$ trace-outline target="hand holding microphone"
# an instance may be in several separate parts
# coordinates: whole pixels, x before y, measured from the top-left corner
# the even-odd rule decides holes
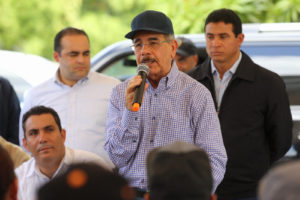
[[[141,76],[142,77],[142,81],[140,85],[135,88],[133,100],[132,105],[133,105],[132,110],[136,112],[138,111],[141,105],[143,98],[145,84],[147,76],[149,73],[149,67],[145,64],[141,63],[143,64],[138,65],[137,70],[137,74]]]

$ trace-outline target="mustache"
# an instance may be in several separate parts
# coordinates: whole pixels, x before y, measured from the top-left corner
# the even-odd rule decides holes
[[[152,58],[148,56],[141,58],[141,63],[147,63],[152,62],[156,62],[156,59]]]
[[[53,148],[53,145],[49,145],[48,144],[44,145],[40,145],[38,148],[38,151],[42,151],[43,149],[52,148]]]

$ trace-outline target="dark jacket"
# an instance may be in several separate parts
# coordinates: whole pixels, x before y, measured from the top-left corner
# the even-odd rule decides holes
[[[20,108],[19,101],[15,92],[13,88],[7,79],[0,77],[0,135],[8,141],[13,143],[19,145],[19,120]]]
[[[285,84],[278,75],[255,64],[246,54],[242,52],[242,59],[223,96],[219,112],[219,116],[223,138],[228,157],[228,161],[224,179],[217,189],[218,199],[227,199],[253,197],[256,196],[256,188],[259,180],[275,161],[282,157],[290,149],[292,138],[292,121],[288,98],[285,88]],[[213,77],[211,71],[210,57],[204,63],[189,74],[208,88],[212,95],[216,106],[215,91]]]

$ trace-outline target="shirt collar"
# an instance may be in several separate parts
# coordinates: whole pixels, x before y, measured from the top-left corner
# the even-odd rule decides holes
[[[60,74],[59,68],[58,68],[53,79],[53,82],[59,85],[60,86],[67,86],[60,80],[59,76],[59,72]],[[89,71],[88,75],[79,80],[75,85],[79,84],[83,84],[85,82],[89,79],[90,79],[91,75],[91,71]]]
[[[235,73],[240,62],[242,58],[242,54],[240,51],[239,58],[237,60],[231,67],[228,71],[232,74],[233,74]],[[212,74],[213,74],[217,73],[218,75],[218,72],[214,64],[212,58],[211,61],[211,70]]]
[[[169,89],[175,81],[177,76],[179,72],[179,70],[177,66],[175,61],[173,59],[171,68],[168,74],[160,80],[159,84],[157,88],[159,91],[162,90]],[[148,81],[147,79],[148,84],[151,84]]]
[[[59,166],[53,176],[54,177],[63,170],[61,169],[64,168],[68,165],[70,164],[70,157],[69,153],[68,148],[65,147],[65,155],[62,160]],[[34,158],[32,158],[33,160],[32,164],[29,169],[27,176],[28,177],[32,177],[30,176],[36,175],[41,177],[42,176],[48,178],[43,174],[42,174],[40,170],[36,164],[36,162]]]

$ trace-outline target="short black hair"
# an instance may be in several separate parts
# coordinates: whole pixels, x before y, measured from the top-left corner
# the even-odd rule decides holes
[[[50,114],[52,115],[56,123],[57,124],[60,131],[62,130],[61,122],[59,116],[55,110],[49,107],[43,106],[37,106],[33,107],[24,114],[22,120],[22,126],[24,133],[24,138],[26,138],[26,126],[25,126],[27,119],[31,116],[35,115]]]
[[[242,33],[242,23],[240,17],[232,10],[224,8],[216,10],[215,10],[209,14],[205,21],[204,32],[206,31],[206,26],[207,24],[213,22],[211,23],[223,22],[226,24],[232,24],[233,28],[233,33],[234,33],[236,37],[241,33]]]
[[[13,162],[8,153],[0,144],[0,200],[4,200],[10,186],[14,181],[16,177],[14,171],[14,166]]]
[[[61,43],[61,39],[66,35],[83,35],[87,37],[87,38],[89,42],[89,38],[85,31],[83,30],[72,27],[67,27],[63,29],[56,34],[54,41],[54,51],[58,52],[60,55],[62,48]]]

